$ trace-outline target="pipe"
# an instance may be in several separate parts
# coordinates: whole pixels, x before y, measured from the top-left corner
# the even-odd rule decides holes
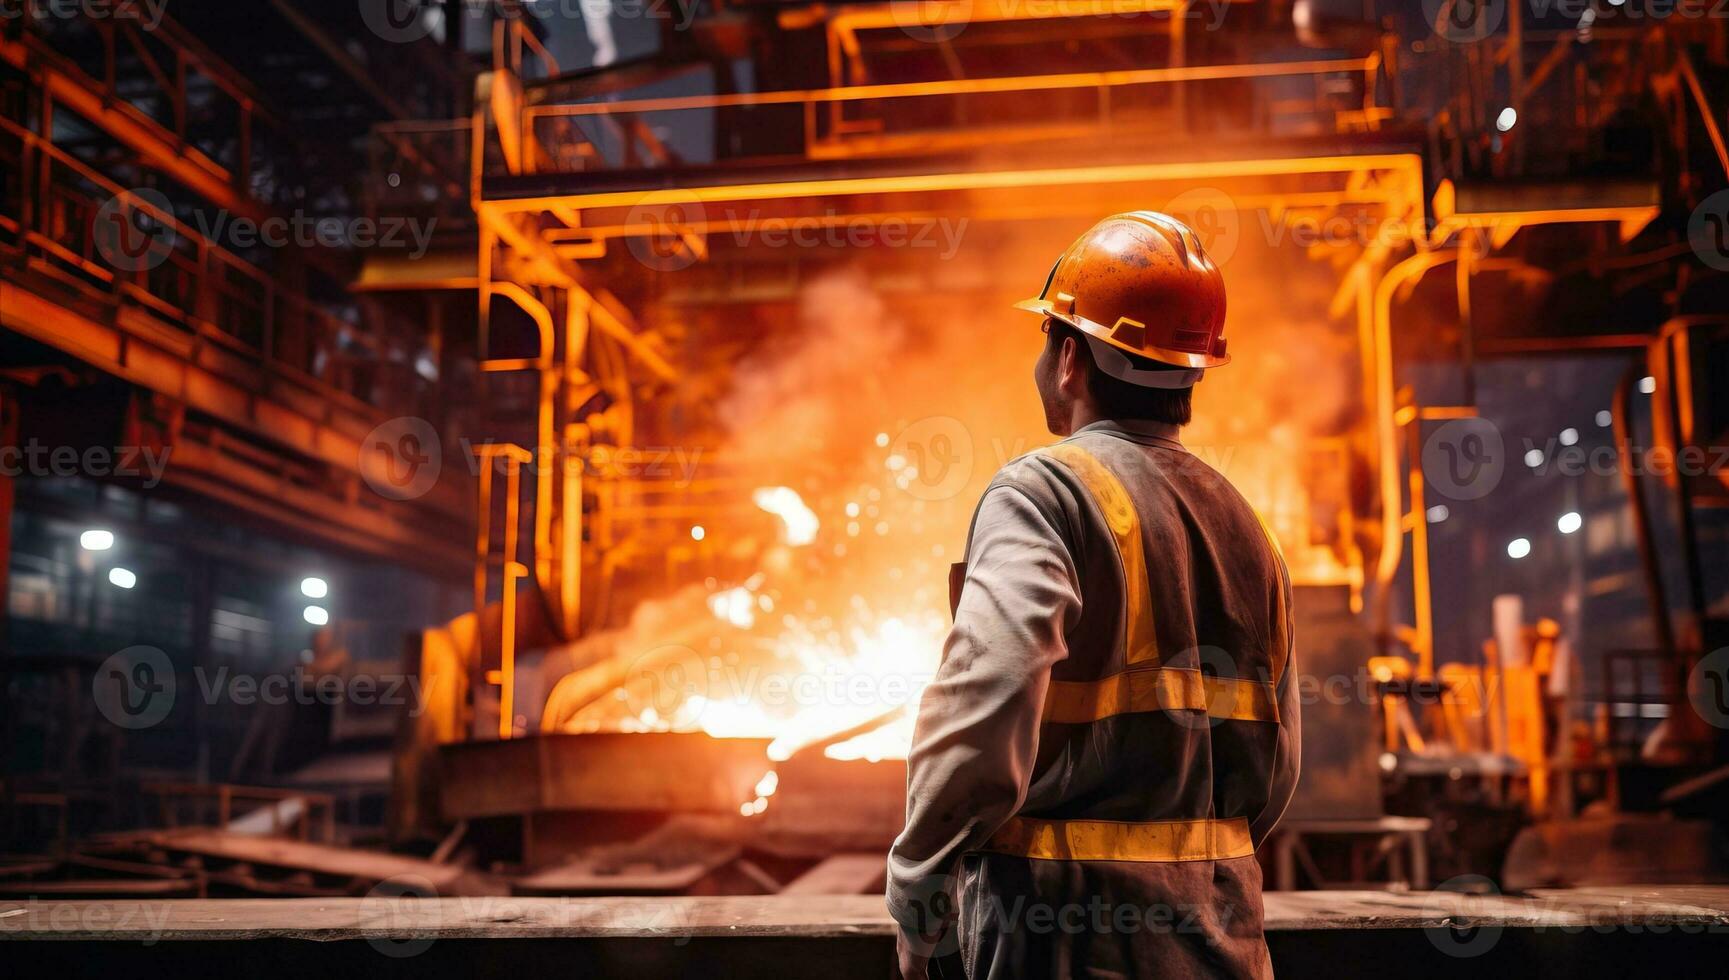
[[[1643,484],[1632,462],[1632,420],[1631,416],[1633,381],[1643,373],[1636,364],[1629,368],[1617,385],[1612,402],[1612,422],[1622,477],[1633,513],[1638,540],[1642,571],[1646,580],[1653,621],[1663,653],[1671,657],[1678,655],[1675,636],[1655,541],[1655,533]]]
[[[1374,393],[1376,401],[1377,435],[1382,511],[1382,539],[1376,573],[1376,618],[1378,631],[1383,638],[1390,633],[1391,615],[1390,589],[1403,555],[1403,510],[1395,414],[1391,324],[1392,299],[1395,292],[1407,283],[1416,281],[1429,270],[1457,258],[1457,252],[1421,251],[1400,262],[1387,271],[1376,287],[1374,310]]]

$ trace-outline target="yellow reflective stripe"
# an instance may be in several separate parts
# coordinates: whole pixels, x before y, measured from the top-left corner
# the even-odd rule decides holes
[[[1200,671],[1175,668],[1160,668],[1119,673],[1096,681],[1051,681],[1044,704],[1043,721],[1058,723],[1085,723],[1120,714],[1175,709],[1198,709],[1204,707],[1206,697]]]
[[[1207,709],[1209,716],[1220,719],[1271,722],[1279,722],[1276,696],[1272,685],[1263,682],[1234,678],[1206,677],[1204,681],[1207,691]]]
[[[1167,710],[1205,710],[1210,717],[1228,720],[1278,721],[1277,703],[1271,685],[1247,679],[1207,677],[1192,668],[1153,668],[1122,672],[1096,681],[1051,681],[1044,704],[1042,721],[1063,724],[1084,724],[1121,714]]]
[[[1016,817],[1003,826],[986,844],[984,850],[1046,860],[1156,862],[1174,862],[1233,859],[1254,854],[1247,818],[1157,821],[1137,823],[1083,820],[1051,821]]]
[[[1274,553],[1279,558],[1280,564],[1284,563],[1284,555],[1275,533],[1262,514],[1257,510],[1252,509]]]
[[[1138,515],[1132,500],[1120,480],[1092,455],[1073,443],[1060,443],[1041,450],[1043,454],[1061,462],[1074,472],[1101,512],[1114,538],[1124,576],[1125,594],[1125,664],[1157,664],[1159,658],[1151,608],[1150,587]]]

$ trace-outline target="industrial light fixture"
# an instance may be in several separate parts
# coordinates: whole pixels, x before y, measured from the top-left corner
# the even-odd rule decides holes
[[[1524,457],[1524,461],[1527,466],[1534,469],[1543,465],[1545,457],[1542,449],[1532,448],[1525,453]]]
[[[1496,120],[1496,128],[1501,132],[1508,132],[1516,125],[1518,117],[1517,110],[1510,106],[1502,109]]]
[[[326,626],[329,621],[329,612],[324,607],[316,605],[307,605],[303,611],[303,617],[306,622],[315,626]]]
[[[1610,427],[1613,423],[1613,417],[1611,412],[1607,410],[1599,410],[1594,417],[1597,425],[1604,428]]]
[[[1580,434],[1576,428],[1569,427],[1562,430],[1559,434],[1559,441],[1562,446],[1574,446],[1579,440]]]
[[[300,590],[303,596],[313,599],[323,599],[329,594],[329,586],[326,580],[320,577],[310,576],[303,579],[300,584]]]
[[[1437,524],[1446,521],[1450,515],[1450,509],[1444,504],[1438,504],[1428,508],[1426,512],[1426,518],[1429,524]]]
[[[129,590],[135,587],[137,580],[135,573],[123,567],[115,567],[109,570],[108,580],[111,584],[119,588]]]
[[[104,529],[90,529],[83,532],[80,536],[80,545],[84,550],[96,552],[110,550],[115,542],[115,536],[111,531]]]
[[[689,534],[694,541],[702,541],[706,536],[706,528],[700,524],[691,526]]]
[[[1644,394],[1653,394],[1656,389],[1656,381],[1654,376],[1644,376],[1639,383],[1639,391]]]
[[[1573,534],[1581,528],[1583,522],[1582,517],[1577,511],[1570,511],[1561,515],[1557,521],[1557,528],[1563,534]]]
[[[1518,537],[1509,542],[1507,546],[1507,554],[1514,559],[1523,559],[1531,553],[1531,543],[1528,538]]]

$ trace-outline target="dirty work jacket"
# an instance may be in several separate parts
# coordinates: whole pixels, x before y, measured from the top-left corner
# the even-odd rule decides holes
[[[937,676],[923,697],[909,763],[907,821],[889,856],[888,905],[903,928],[923,933],[938,919],[951,919],[969,978],[1267,976],[1271,970],[1262,932],[1261,876],[1254,854],[1289,802],[1297,778],[1299,732],[1288,574],[1270,534],[1238,491],[1175,440],[1175,427],[1106,421],[1006,465],[980,501],[957,593],[954,623]]]

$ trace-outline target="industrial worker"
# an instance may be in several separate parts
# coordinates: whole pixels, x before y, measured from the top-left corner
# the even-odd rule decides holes
[[[999,472],[979,502],[964,562],[950,574],[954,622],[938,672],[922,698],[909,765],[906,825],[888,856],[888,906],[900,927],[899,964],[907,978],[955,975],[954,949],[968,978],[1269,976],[1272,970],[1262,931],[1261,875],[1255,853],[1286,807],[1297,779],[1299,733],[1288,573],[1271,533],[1227,479],[1185,450],[1177,436],[1191,416],[1192,386],[1226,363],[1224,280],[1191,229],[1167,215],[1143,211],[1106,217],[1059,257],[1038,297],[1016,305],[1041,316],[1046,339],[1033,374],[1055,444],[1012,461]]]

